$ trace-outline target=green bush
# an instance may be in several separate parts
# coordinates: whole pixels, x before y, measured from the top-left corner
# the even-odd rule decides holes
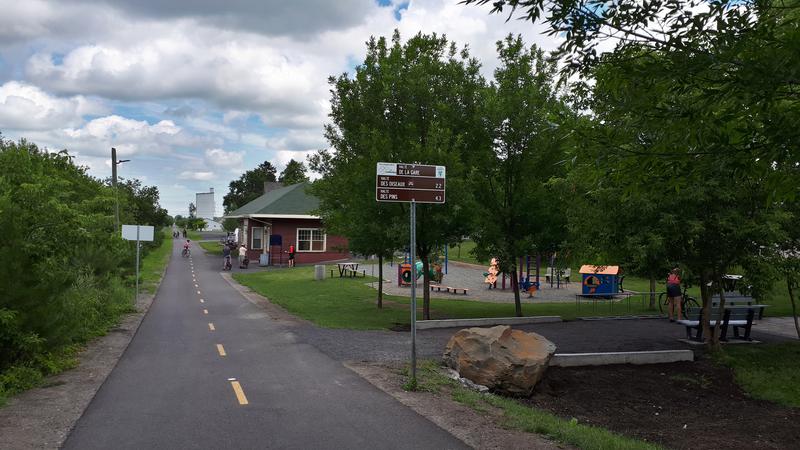
[[[0,265],[0,398],[38,384],[43,376],[61,371],[75,364],[74,356],[80,346],[93,337],[103,334],[133,307],[131,290],[124,280],[132,280],[136,246],[122,238],[115,227],[114,213],[115,203],[119,199],[122,223],[148,224],[161,228],[169,220],[165,210],[158,206],[158,188],[144,186],[137,180],[122,181],[116,193],[109,183],[89,176],[84,167],[75,166],[67,152],[49,153],[24,140],[14,143],[0,138],[0,230],[0,258],[8,263]],[[154,243],[143,246],[143,256],[163,242],[164,236],[159,232]]]

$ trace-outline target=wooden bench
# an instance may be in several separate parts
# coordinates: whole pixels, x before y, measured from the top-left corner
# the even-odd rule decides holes
[[[744,295],[734,292],[725,293],[725,306],[751,306],[757,302],[750,296]],[[718,307],[720,302],[720,296],[717,294],[712,297],[712,307]],[[756,320],[762,320],[764,311],[766,305],[762,305],[758,310]]]
[[[469,289],[467,288],[449,287],[445,287],[445,288],[447,292],[451,292],[458,295],[459,291],[462,291],[464,295],[467,295]]]
[[[429,286],[431,291],[433,291],[435,288],[437,292],[441,292],[441,289],[445,286],[442,286],[438,284],[431,283]]]
[[[722,323],[718,324],[721,325],[720,340],[727,341],[727,332],[729,327],[733,329],[734,338],[750,341],[751,330],[756,313],[760,309],[768,305],[742,305],[738,306],[724,306]],[[703,322],[707,320],[708,323],[712,328],[717,325],[717,319],[719,315],[719,307],[711,308],[709,320],[703,317],[703,307],[687,308],[685,314],[688,319],[678,320],[677,323],[685,326],[688,340],[703,342]],[[744,331],[744,335],[740,335],[740,330]],[[693,337],[692,330],[696,330]]]

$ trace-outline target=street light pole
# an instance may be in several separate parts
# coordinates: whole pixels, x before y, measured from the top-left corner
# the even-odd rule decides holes
[[[117,181],[117,165],[131,160],[117,160],[116,153],[116,149],[112,147],[111,149],[112,159],[112,185],[114,190],[115,196],[115,228],[118,233],[120,229],[119,206],[118,196]]]

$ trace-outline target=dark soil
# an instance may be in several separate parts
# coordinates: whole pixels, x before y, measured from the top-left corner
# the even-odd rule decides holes
[[[626,435],[672,448],[687,449],[795,449],[800,447],[800,409],[780,406],[766,401],[752,399],[735,384],[732,371],[728,368],[717,366],[706,360],[694,362],[637,366],[627,365],[565,368],[551,367],[531,398],[523,401],[566,418],[575,418],[581,423],[599,426]]]

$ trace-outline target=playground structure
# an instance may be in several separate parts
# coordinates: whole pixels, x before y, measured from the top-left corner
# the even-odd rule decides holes
[[[582,278],[582,295],[587,296],[614,296],[620,292],[621,279],[620,278],[621,272],[619,266],[606,266],[582,265],[580,271]]]
[[[540,277],[541,275],[541,255],[537,255],[535,259],[535,273],[533,276],[531,271],[533,258],[529,255],[519,259],[519,273],[513,275],[518,277],[520,291],[528,292],[529,296],[533,296],[541,287]],[[484,274],[484,284],[488,285],[489,289],[497,289],[497,283],[499,277],[501,281],[501,290],[506,290],[506,273],[500,271],[498,258],[492,258],[489,269]],[[556,260],[557,253],[553,253],[550,258],[551,267],[548,268],[547,280],[552,288],[554,284],[557,289],[561,287],[562,282],[561,273],[568,273],[568,268],[566,272],[559,270],[553,270]]]
[[[412,280],[412,273],[410,261],[407,259],[402,264],[398,264],[398,286],[407,286],[411,284]],[[440,284],[444,276],[441,264],[435,263],[429,267],[428,275],[430,280]],[[423,274],[423,264],[420,260],[415,263],[416,282]]]

